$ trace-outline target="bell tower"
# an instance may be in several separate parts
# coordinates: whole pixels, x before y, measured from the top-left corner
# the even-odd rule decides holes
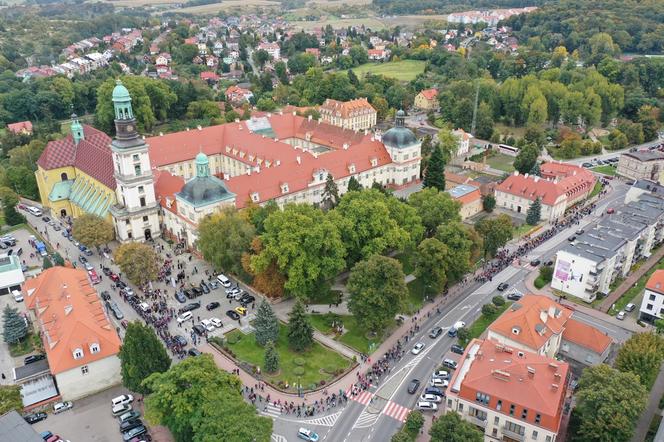
[[[158,205],[156,201],[154,187],[154,179],[151,168],[148,147],[137,131],[129,92],[118,78],[112,94],[115,118],[116,135],[111,144],[114,164],[114,175],[116,182],[116,192],[118,204],[112,206],[110,210],[114,220],[117,239],[122,242],[135,240],[144,241],[160,236],[160,231],[158,213]]]

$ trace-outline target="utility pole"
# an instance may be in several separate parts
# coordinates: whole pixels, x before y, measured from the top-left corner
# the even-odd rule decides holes
[[[473,115],[471,129],[471,135],[474,136],[476,128],[476,122],[478,106],[479,96],[479,80],[480,79],[476,80],[476,91],[474,103]]]

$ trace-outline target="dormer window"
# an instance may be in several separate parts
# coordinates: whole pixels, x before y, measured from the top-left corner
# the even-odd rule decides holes
[[[281,186],[281,190],[282,194],[285,194],[289,192],[289,188],[287,183],[283,183]]]
[[[516,335],[519,335],[520,333],[520,327],[516,327],[516,326],[512,328],[512,333]]]
[[[73,351],[73,355],[74,359],[79,359],[83,358],[84,354],[82,349],[81,348],[77,348]]]
[[[255,192],[251,194],[251,198],[253,202],[259,202],[260,198],[258,193],[256,192]]]
[[[378,163],[378,162],[377,158],[371,158],[371,166],[373,167],[377,167]]]
[[[96,343],[92,343],[94,344],[90,344],[90,352],[93,354],[95,354],[99,352],[100,350],[100,348],[98,344]]]
[[[349,173],[354,174],[356,171],[355,165],[354,164],[350,164],[349,167]]]

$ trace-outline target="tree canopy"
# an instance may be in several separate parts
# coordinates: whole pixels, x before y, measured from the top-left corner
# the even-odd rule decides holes
[[[630,372],[638,376],[643,386],[650,390],[659,372],[661,364],[664,359],[664,337],[653,333],[636,333],[629,338],[619,349],[615,364],[616,368],[624,372]]]
[[[513,227],[511,218],[507,214],[502,214],[494,218],[486,218],[477,222],[475,228],[482,237],[484,241],[484,247],[485,255],[488,254],[494,256],[499,248],[503,247],[508,241],[512,239],[513,233]]]
[[[124,386],[132,391],[146,394],[150,392],[142,382],[153,373],[165,372],[171,366],[171,360],[165,348],[154,332],[152,328],[139,321],[131,321],[128,326],[125,335],[119,355],[121,362],[121,372]]]
[[[459,213],[461,207],[461,203],[457,202],[447,193],[436,188],[432,187],[423,189],[410,195],[408,199],[408,203],[415,208],[426,230],[427,236],[435,235],[437,227],[448,223],[461,220]]]
[[[121,244],[115,251],[114,258],[115,262],[130,281],[140,287],[157,278],[159,269],[160,261],[159,256],[150,245],[136,242]]]
[[[72,230],[72,234],[75,239],[81,243],[89,247],[97,247],[112,241],[116,235],[112,224],[107,220],[92,214],[84,214],[74,219]]]
[[[430,438],[431,442],[481,442],[484,440],[483,433],[475,426],[469,422],[462,419],[458,413],[451,411],[439,416],[433,423],[429,431]]]
[[[374,255],[364,261],[358,262],[351,270],[347,285],[350,296],[348,307],[351,312],[365,327],[374,332],[384,328],[404,306],[405,298],[408,291],[404,280],[405,276],[403,272],[401,263],[394,259],[379,255]]]
[[[269,442],[272,434],[272,419],[258,415],[256,408],[243,400],[241,393],[242,385],[238,377],[219,369],[210,355],[205,354],[194,358],[187,358],[162,373],[153,373],[144,381],[145,387],[152,392],[145,400],[146,417],[150,423],[164,425],[168,427],[177,442],[208,442],[212,441],[245,442],[249,440],[260,442]]]
[[[289,345],[295,350],[301,352],[310,348],[313,344],[313,328],[307,315],[303,302],[298,298],[289,314],[288,333],[288,337]]]
[[[4,414],[14,410],[21,413],[23,409],[23,405],[21,393],[21,385],[0,385],[0,415],[4,415]]]

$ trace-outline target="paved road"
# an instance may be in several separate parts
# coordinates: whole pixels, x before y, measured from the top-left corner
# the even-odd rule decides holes
[[[565,162],[572,164],[579,165],[585,162],[589,162],[590,160],[595,159],[606,160],[606,159],[619,156],[622,153],[629,152],[629,150],[633,148],[639,149],[646,149],[654,145],[658,145],[663,142],[660,140],[655,140],[653,141],[634,146],[631,146],[625,149],[613,151],[609,151],[608,153],[577,158],[576,159],[566,160]]]
[[[435,341],[427,336],[430,329],[437,325],[447,330],[459,319],[471,324],[481,313],[481,306],[489,301],[497,293],[496,286],[501,282],[507,282],[513,287],[526,289],[521,285],[526,276],[535,269],[526,263],[533,258],[550,259],[560,247],[567,243],[567,238],[573,231],[586,226],[600,215],[592,215],[582,220],[580,224],[564,230],[534,250],[521,267],[510,266],[497,275],[493,280],[482,285],[469,287],[466,293],[447,305],[441,315],[429,319],[414,338],[406,345],[407,355],[391,370],[391,377],[382,382],[379,387],[370,389],[374,399],[370,404],[361,404],[355,401],[344,409],[340,416],[336,419],[334,427],[320,434],[323,440],[350,442],[361,441],[387,441],[402,425],[400,418],[406,418],[401,410],[413,408],[421,391],[429,380],[431,372],[439,367],[441,360],[446,357],[458,358],[458,356],[449,352],[449,348],[456,340],[444,334]],[[630,332],[594,316],[575,313],[575,317],[581,321],[600,328],[616,340],[623,341],[629,336]],[[598,205],[596,213],[601,215],[608,206],[623,198],[628,187],[620,183],[615,183],[616,188]],[[414,377],[422,382],[422,386],[417,395],[409,395],[406,390],[407,383]],[[428,346],[420,355],[414,356],[409,353],[415,342],[423,342]]]

